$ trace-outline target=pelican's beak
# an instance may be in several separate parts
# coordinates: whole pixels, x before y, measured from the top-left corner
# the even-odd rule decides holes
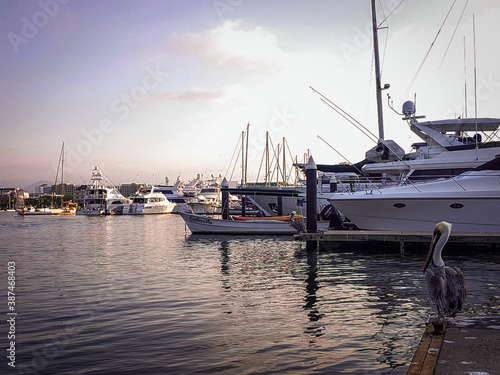
[[[429,250],[426,262],[424,266],[423,271],[425,273],[432,259],[434,250],[437,242],[439,239],[442,233],[437,229],[435,229],[433,233],[433,234]]]

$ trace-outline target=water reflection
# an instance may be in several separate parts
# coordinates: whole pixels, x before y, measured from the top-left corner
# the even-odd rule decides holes
[[[222,283],[225,290],[229,291],[231,288],[229,277],[230,273],[230,266],[229,262],[230,258],[230,248],[229,241],[224,240],[220,242],[219,250],[221,259],[220,258],[221,267]]]
[[[218,236],[185,236],[183,220],[175,215],[154,217],[72,218],[66,221],[53,218],[11,218],[4,256],[19,265],[20,308],[23,315],[19,360],[28,366],[35,350],[41,352],[46,345],[52,345],[51,335],[61,336],[67,327],[78,327],[56,357],[47,362],[46,373],[206,373],[229,374],[271,373],[275,374],[308,373],[404,374],[423,331],[430,305],[421,271],[426,249],[420,254],[387,253],[355,249],[330,251],[323,248],[311,251],[289,238]],[[452,261],[463,269],[468,281],[470,293],[464,314],[498,314],[500,257],[462,253]]]
[[[317,266],[318,250],[307,250],[307,262],[308,266],[306,284],[306,292],[304,309],[309,311],[308,315],[311,321],[317,321],[321,319],[321,315],[318,310],[316,305],[317,301],[317,297],[316,293],[319,288],[319,284],[317,280],[317,273],[318,269]]]

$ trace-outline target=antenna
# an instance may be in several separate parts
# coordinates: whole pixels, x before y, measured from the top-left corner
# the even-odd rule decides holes
[[[474,96],[475,113],[474,113],[476,121],[475,124],[475,132],[477,136],[478,131],[477,114],[477,76],[476,55],[476,47],[475,26],[475,14],[473,14],[473,36],[474,42],[473,40],[474,52]],[[478,144],[478,137],[476,136],[476,152],[477,154]],[[477,155],[476,153],[476,157],[477,159]]]
[[[468,105],[467,100],[467,81],[466,58],[466,40],[464,35],[464,101],[465,113],[464,115],[466,119],[468,117],[467,110]]]

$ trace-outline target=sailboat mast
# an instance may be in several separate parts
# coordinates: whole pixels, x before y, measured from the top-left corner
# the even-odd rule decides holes
[[[283,184],[285,187],[286,183],[286,160],[285,147],[285,143],[286,141],[284,136],[283,139],[283,150],[282,148],[283,156],[282,160],[283,162],[283,167],[282,171],[283,179]]]
[[[245,175],[244,184],[246,187],[247,181],[248,163],[248,149],[249,135],[249,131],[250,123],[247,123],[246,134],[246,147],[245,154],[246,152],[245,158],[244,175]]]
[[[266,138],[265,155],[266,162],[265,160],[266,165],[265,172],[265,186],[271,185],[270,184],[270,170],[269,151],[269,133],[270,132],[266,131]]]
[[[374,49],[375,68],[376,74],[376,87],[377,101],[378,121],[379,135],[379,139],[384,139],[383,115],[381,93],[382,89],[381,85],[380,64],[379,54],[378,37],[378,29],[376,17],[376,9],[375,0],[371,0],[372,12],[373,33]]]
[[[245,133],[246,132],[242,131],[241,136],[241,153],[242,157],[241,162],[241,185],[244,186],[245,186]]]
[[[64,141],[62,142],[61,161],[61,206],[63,205],[64,193],[64,156],[65,158],[64,149]]]

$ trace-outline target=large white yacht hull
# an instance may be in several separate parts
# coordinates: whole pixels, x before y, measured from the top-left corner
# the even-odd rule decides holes
[[[453,224],[453,230],[460,232],[500,232],[500,177],[499,173],[487,174],[483,172],[469,172],[453,179],[445,179],[426,183],[388,188],[366,192],[359,192],[349,195],[337,194],[330,197],[329,202],[333,205],[360,229],[371,230],[414,231],[432,231],[436,223],[444,220]]]

